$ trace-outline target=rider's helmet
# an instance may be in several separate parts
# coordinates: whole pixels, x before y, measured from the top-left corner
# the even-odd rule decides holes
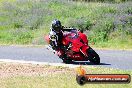
[[[61,22],[58,20],[56,19],[52,21],[52,25],[51,25],[53,30],[58,33],[61,31],[62,27]]]

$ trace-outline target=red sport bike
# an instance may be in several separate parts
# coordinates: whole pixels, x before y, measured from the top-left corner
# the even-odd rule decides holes
[[[72,63],[74,61],[88,61],[88,59],[91,63],[96,64],[100,64],[100,58],[99,56],[88,44],[87,36],[83,33],[79,31],[73,31],[69,33],[64,36],[62,40],[63,48],[62,50],[65,54],[66,55],[62,58],[60,59],[62,59],[64,63]]]

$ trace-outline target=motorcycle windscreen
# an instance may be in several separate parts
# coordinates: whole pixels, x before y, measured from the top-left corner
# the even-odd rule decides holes
[[[77,32],[73,32],[71,33],[70,33],[66,36],[63,38],[63,44],[65,45],[69,45],[71,42],[72,45],[71,50],[77,52],[79,52],[81,47],[84,45],[81,41],[82,40],[80,36],[79,36]]]

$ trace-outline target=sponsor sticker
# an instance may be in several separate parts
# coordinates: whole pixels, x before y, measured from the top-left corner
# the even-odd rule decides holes
[[[130,83],[131,79],[131,76],[128,74],[86,74],[86,73],[85,69],[80,66],[81,67],[77,69],[77,71],[76,80],[78,84],[82,85],[86,83],[100,83],[98,84],[103,83],[109,83],[113,84],[118,83]]]

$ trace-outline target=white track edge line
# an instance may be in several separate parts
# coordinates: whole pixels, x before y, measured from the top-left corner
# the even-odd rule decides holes
[[[42,62],[32,61],[18,60],[4,59],[0,59],[0,62],[5,62],[12,63],[10,62],[15,63],[28,64],[33,64],[46,65],[57,66],[61,66],[65,67],[74,68],[81,66],[79,65],[68,64],[60,63],[56,63]]]

